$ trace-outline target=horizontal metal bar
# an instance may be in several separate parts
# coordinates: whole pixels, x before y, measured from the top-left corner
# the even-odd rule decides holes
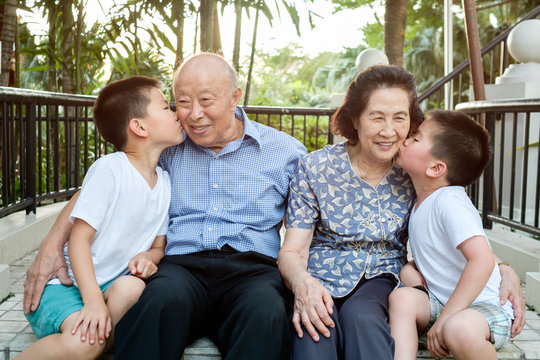
[[[464,112],[472,114],[482,113],[487,111],[494,112],[540,112],[540,98],[535,98],[533,99],[512,99],[490,100],[477,101],[462,103],[456,105],[456,110],[464,111]]]
[[[538,236],[540,236],[540,228],[538,228],[515,221],[493,214],[488,214],[487,216],[489,220],[491,220],[494,222],[519,230]]]

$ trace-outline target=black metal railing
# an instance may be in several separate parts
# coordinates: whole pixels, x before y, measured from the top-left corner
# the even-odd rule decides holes
[[[483,194],[474,198],[477,208],[481,209],[484,227],[490,228],[493,221],[526,232],[540,237],[539,219],[540,211],[540,155],[539,151],[540,135],[540,99],[514,99],[508,100],[481,101],[458,104],[456,108],[469,114],[479,120],[483,119],[487,128],[491,135],[494,149],[494,155],[493,160],[484,173],[483,179],[476,194]]]
[[[84,175],[90,166],[97,158],[114,150],[112,146],[100,137],[94,125],[92,116],[93,96],[74,95],[0,87],[0,132],[1,136],[0,149],[0,217],[22,210],[28,212],[35,212],[37,204],[47,201],[63,200],[71,196],[80,188]],[[276,107],[253,107],[244,108],[250,119],[263,123],[292,135],[305,144],[310,152],[334,141],[329,131],[329,120],[335,109],[294,108]]]
[[[440,79],[419,95],[419,100],[424,110],[435,108],[445,108],[444,89],[446,84],[450,84],[450,88],[452,93],[453,104],[456,104],[469,101],[473,101],[474,97],[470,89],[471,85],[470,74],[470,61],[467,59],[454,68],[452,72]],[[497,77],[502,75],[505,69],[509,66],[510,62],[507,44],[507,38],[512,29],[518,24],[523,21],[540,17],[540,5],[521,18],[519,22],[507,29],[496,37],[485,46],[481,50],[482,59],[484,68],[484,80],[486,84],[494,84]]]

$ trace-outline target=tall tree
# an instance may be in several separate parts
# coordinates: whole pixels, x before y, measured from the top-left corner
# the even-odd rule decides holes
[[[200,0],[200,47],[201,51],[213,51],[214,42],[213,38],[214,34],[214,10],[216,6],[216,0]]]
[[[17,23],[16,18],[17,0],[4,0],[0,2],[0,39],[2,43],[1,56],[1,62],[0,85],[7,86],[9,82],[10,69],[16,35],[16,29]]]
[[[403,59],[405,35],[407,17],[407,13],[409,0],[395,0],[389,1],[387,0],[385,6],[384,38],[384,46],[385,52],[388,57],[390,63],[398,66],[403,67],[404,60]]]
[[[73,30],[75,27],[75,23],[73,13],[73,0],[62,0],[60,3],[61,10],[62,30],[61,32],[62,56],[61,60],[62,64],[61,77],[62,91],[65,93],[75,93],[74,70],[74,47]]]

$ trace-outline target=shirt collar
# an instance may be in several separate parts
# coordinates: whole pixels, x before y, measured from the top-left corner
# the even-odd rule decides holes
[[[259,147],[259,149],[262,145],[261,142],[261,136],[259,130],[247,116],[245,112],[242,107],[237,106],[234,113],[235,117],[240,120],[244,122],[244,132],[242,137],[242,141],[247,136],[255,140]]]

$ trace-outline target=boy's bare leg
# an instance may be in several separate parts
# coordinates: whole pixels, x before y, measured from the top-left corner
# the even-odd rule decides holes
[[[395,341],[395,352],[394,359],[399,360],[415,360],[418,349],[418,333],[424,332],[429,322],[430,314],[430,307],[429,298],[424,291],[409,287],[402,287],[394,290],[389,297],[389,319],[391,334]]]
[[[443,325],[443,335],[445,343],[456,360],[480,359],[491,360],[497,360],[496,350],[489,340],[490,336],[490,331],[489,326],[484,316],[479,312],[473,309],[465,309],[451,316]]]
[[[106,344],[100,345],[97,343],[90,345],[87,340],[84,342],[80,340],[80,329],[75,335],[71,334],[71,330],[79,312],[72,313],[65,319],[60,328],[60,333],[50,335],[41,339],[30,346],[15,358],[18,360],[54,359],[95,359],[108,349],[112,347],[113,341],[114,327],[127,310],[136,302],[144,289],[145,284],[143,280],[133,276],[122,276],[114,281],[112,285],[105,291],[104,296],[108,308],[111,315],[113,330],[107,340]]]
[[[409,262],[403,266],[400,272],[400,279],[404,286],[408,286],[411,287],[421,285],[426,286],[425,280],[421,274],[418,270],[413,260]]]
[[[107,341],[107,349],[109,349],[113,344],[114,327],[122,317],[138,300],[145,286],[145,282],[141,279],[137,277],[129,275],[125,276],[122,276],[114,281],[112,285],[104,292],[104,297],[111,316],[112,330]]]
[[[105,348],[106,344],[100,345],[97,343],[90,345],[88,341],[82,342],[80,338],[81,337],[80,330],[75,334],[71,334],[71,330],[77,318],[79,311],[69,315],[63,322],[60,328],[60,333],[49,335],[39,340],[30,346],[14,359],[21,360],[50,359],[52,360],[59,359],[95,359],[102,354]]]

